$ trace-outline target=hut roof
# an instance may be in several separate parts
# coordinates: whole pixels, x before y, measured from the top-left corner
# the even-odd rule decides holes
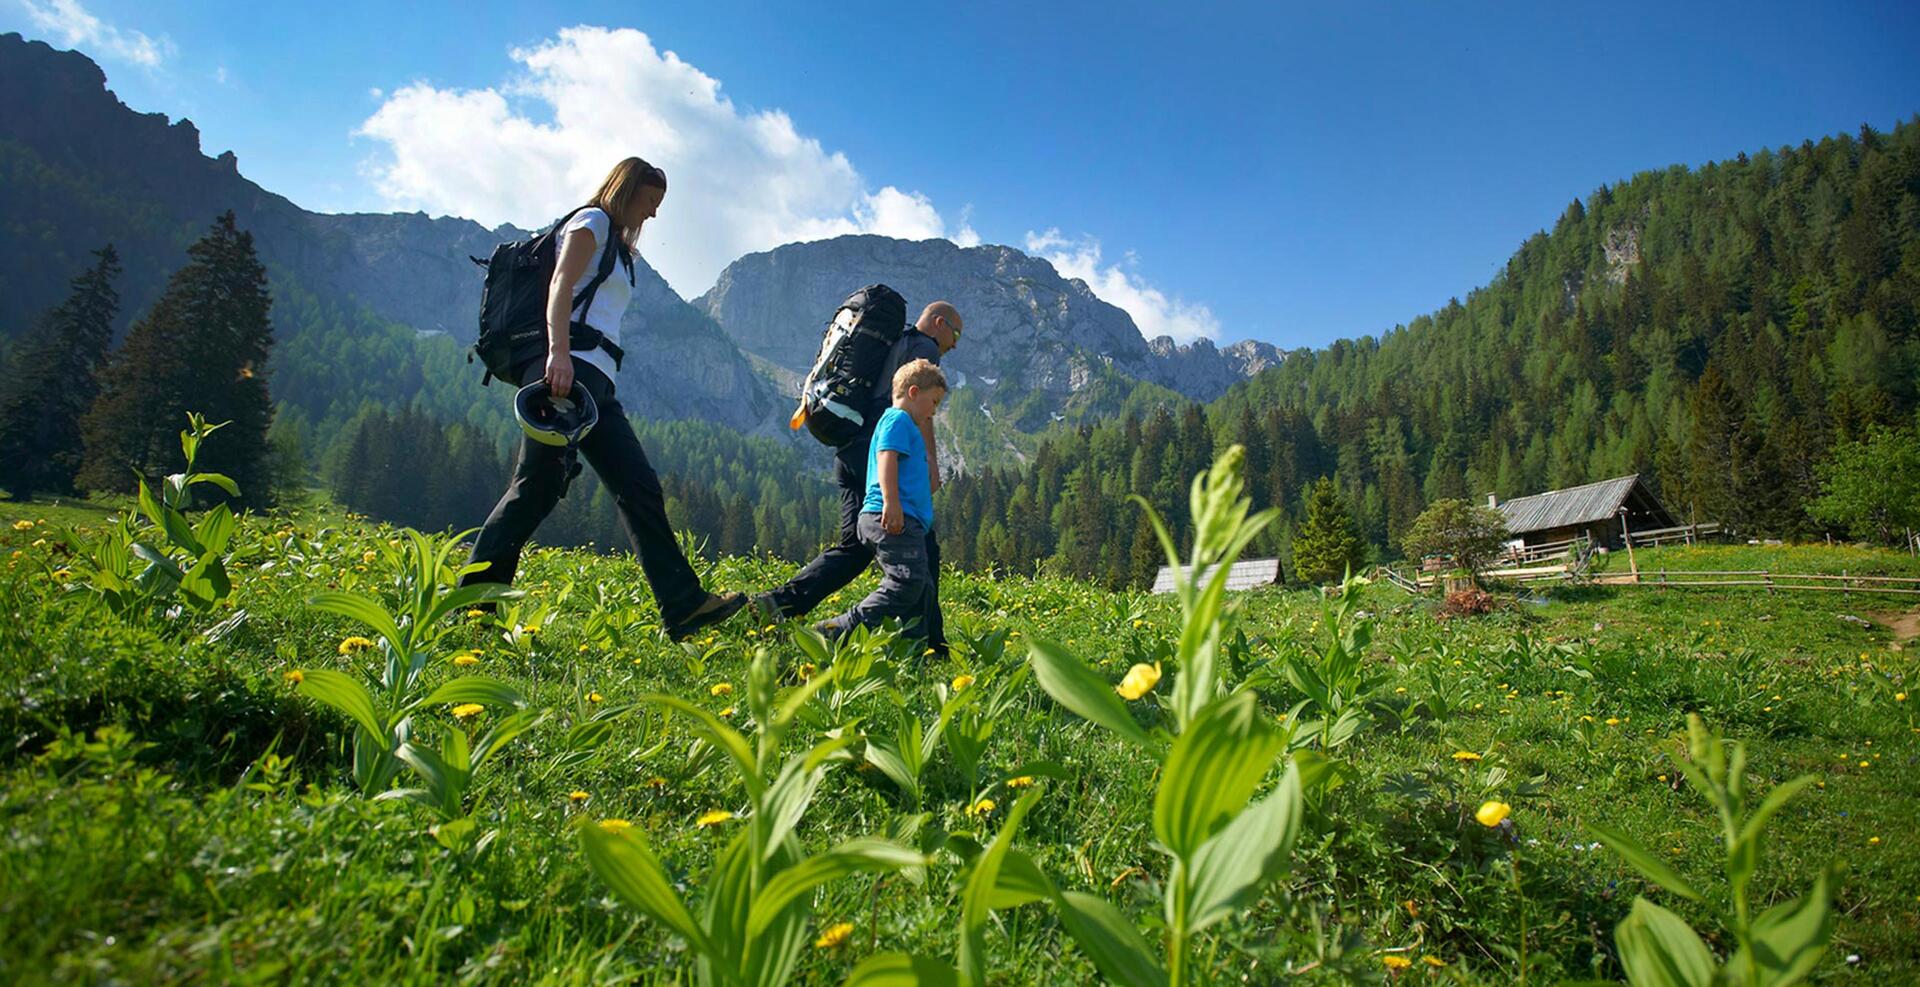
[[[1667,511],[1640,481],[1638,473],[1592,483],[1513,499],[1496,505],[1506,519],[1509,532],[1514,535],[1611,519],[1631,499],[1634,503],[1630,510],[1634,513],[1649,513],[1669,526],[1674,523]]]
[[[1280,559],[1274,558],[1239,562],[1234,564],[1228,572],[1226,588],[1230,590],[1244,590],[1278,583],[1280,574]],[[1173,566],[1161,566],[1152,589],[1155,594],[1174,592],[1175,570]],[[1209,566],[1202,572],[1201,580],[1203,584],[1211,580],[1218,566]]]

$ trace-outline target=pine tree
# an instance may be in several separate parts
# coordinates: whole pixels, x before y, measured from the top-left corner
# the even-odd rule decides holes
[[[218,218],[205,236],[189,248],[189,263],[174,274],[149,313],[137,322],[107,368],[100,393],[82,424],[86,453],[78,482],[90,490],[129,491],[136,472],[152,478],[178,467],[178,433],[188,411],[199,411],[211,422],[230,422],[202,448],[200,469],[228,474],[241,487],[243,503],[257,505],[271,502],[270,453],[266,437],[273,416],[265,369],[272,342],[266,274],[254,251],[251,234],[239,230],[230,211]]]
[[[1306,518],[1295,531],[1292,544],[1295,569],[1299,579],[1311,583],[1326,583],[1340,579],[1349,570],[1358,571],[1366,561],[1366,545],[1350,509],[1330,478],[1322,477],[1314,485],[1308,499]]]
[[[40,492],[70,493],[82,458],[81,420],[99,393],[99,377],[110,353],[112,325],[118,309],[118,293],[112,285],[122,270],[111,243],[95,253],[96,263],[72,281],[69,299],[45,314],[13,351],[0,381],[0,463],[6,464],[5,484],[14,497],[24,499]]]

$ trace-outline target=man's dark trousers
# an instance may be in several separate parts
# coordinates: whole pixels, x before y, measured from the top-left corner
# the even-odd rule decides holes
[[[821,552],[788,582],[770,593],[783,616],[796,617],[809,613],[827,597],[855,580],[874,560],[874,550],[861,540],[858,527],[867,485],[867,460],[871,431],[835,452],[835,477],[841,500],[839,540]],[[936,529],[928,528],[926,535],[927,554],[931,577],[925,597],[921,626],[929,646],[943,653],[947,647],[938,597],[939,553]]]
[[[596,403],[599,420],[577,448],[615,500],[621,527],[638,555],[661,612],[663,623],[670,627],[685,621],[705,600],[707,595],[675,538],[666,513],[662,487],[614,393],[614,384],[598,369],[575,358],[575,387],[587,390]],[[560,498],[566,485],[565,448],[546,445],[521,437],[513,478],[476,539],[470,561],[490,563],[489,568],[468,575],[461,582],[512,582],[523,547]],[[543,378],[544,364],[536,360],[522,375],[522,386]]]

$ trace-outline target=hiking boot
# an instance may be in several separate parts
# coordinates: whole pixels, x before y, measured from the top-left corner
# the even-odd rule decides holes
[[[771,592],[752,593],[748,598],[758,616],[770,623],[776,623],[786,618]]]
[[[708,593],[705,602],[681,623],[666,628],[670,640],[677,642],[683,641],[701,629],[724,621],[735,614],[747,604],[747,598],[739,592],[728,592],[721,594]]]

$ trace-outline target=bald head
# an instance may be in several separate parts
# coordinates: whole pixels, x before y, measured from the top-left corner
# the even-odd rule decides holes
[[[950,351],[957,345],[963,326],[962,318],[956,307],[943,299],[927,304],[916,324],[916,330],[936,341],[943,353]]]

